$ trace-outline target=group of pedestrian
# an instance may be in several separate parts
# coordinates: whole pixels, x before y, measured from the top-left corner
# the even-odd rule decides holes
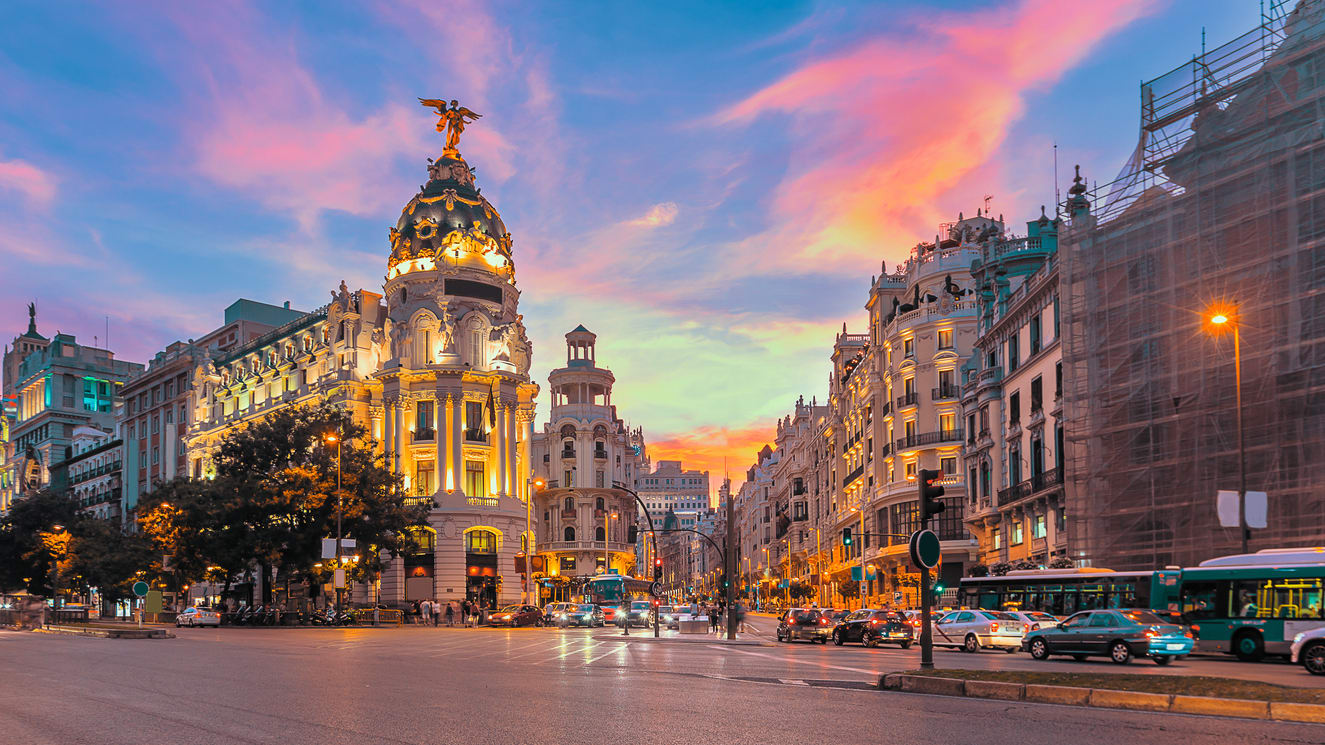
[[[412,602],[410,615],[414,623],[436,627],[444,622],[449,627],[453,627],[458,619],[465,627],[475,626],[479,624],[481,609],[477,602],[467,599],[459,602],[451,600],[444,603],[431,599]]]

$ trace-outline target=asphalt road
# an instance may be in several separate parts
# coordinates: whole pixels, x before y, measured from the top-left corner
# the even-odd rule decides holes
[[[873,690],[869,687],[888,658],[882,651],[802,644],[748,647],[615,639],[611,630],[498,629],[183,629],[174,640],[115,640],[0,631],[0,743],[190,743],[483,743],[767,743],[785,740],[852,743],[1014,743],[1024,745],[1160,743],[1319,743],[1325,740],[1325,727],[923,696]]]

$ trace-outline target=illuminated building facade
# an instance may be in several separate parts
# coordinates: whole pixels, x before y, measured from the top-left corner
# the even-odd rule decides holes
[[[978,291],[979,334],[972,357],[963,367],[962,402],[965,425],[964,466],[969,491],[965,519],[979,546],[979,563],[987,566],[1028,560],[1040,567],[1068,553],[1062,471],[1064,442],[1057,252],[1059,221],[1042,214],[1039,219],[1028,222],[1026,236],[994,239],[983,245],[972,270]]]
[[[329,401],[344,408],[370,432],[390,468],[402,477],[412,495],[432,507],[415,551],[391,562],[381,581],[380,600],[399,605],[417,599],[476,599],[486,607],[520,600],[521,587],[513,567],[525,533],[530,481],[530,445],[537,387],[528,377],[532,349],[519,313],[510,236],[494,206],[478,192],[470,166],[450,145],[443,157],[429,164],[427,185],[407,203],[390,235],[390,252],[383,291],[351,290],[342,282],[327,305],[302,315],[260,337],[226,350],[194,369],[187,451],[192,475],[208,473],[208,454],[226,431],[281,408]]]
[[[549,373],[551,404],[548,421],[533,440],[534,472],[544,487],[535,494],[533,522],[538,526],[534,550],[542,557],[542,571],[533,578],[540,584],[542,599],[565,598],[569,578],[591,576],[606,570],[625,575],[633,574],[636,564],[635,546],[627,541],[630,527],[636,525],[637,504],[633,496],[615,484],[637,489],[641,471],[647,468],[643,431],[625,426],[611,400],[614,377],[609,369],[596,365],[596,336],[582,325],[566,334],[567,357],[565,366]]]

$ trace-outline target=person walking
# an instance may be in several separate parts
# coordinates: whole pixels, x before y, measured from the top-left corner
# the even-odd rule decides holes
[[[445,614],[448,627],[453,627],[454,623],[454,601],[448,600],[446,604]]]
[[[434,600],[431,602],[432,616],[432,624],[434,628],[438,627],[441,620],[442,610],[440,602]]]
[[[431,599],[426,599],[421,602],[421,608],[422,624],[425,626],[429,626],[433,619],[433,604]]]

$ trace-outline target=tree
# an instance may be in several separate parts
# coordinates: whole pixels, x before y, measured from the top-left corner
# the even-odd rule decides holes
[[[356,539],[360,561],[352,565],[351,577],[367,580],[382,570],[381,552],[395,556],[408,546],[407,529],[423,523],[429,508],[407,504],[401,479],[386,468],[368,432],[339,407],[324,406],[280,409],[263,419],[225,435],[213,457],[215,480],[164,485],[143,501],[141,524],[163,553],[171,554],[194,577],[214,565],[227,580],[256,565],[267,576],[268,567],[279,567],[289,574],[310,575],[321,558],[321,539],[336,535],[337,502],[340,506],[342,535]],[[325,438],[333,433],[339,441],[339,449]]]
[[[52,593],[51,582],[54,577],[52,570],[59,560],[61,576],[67,569],[67,529],[76,520],[76,509],[72,501],[61,495],[45,490],[15,500],[8,514],[0,518],[0,589],[23,589],[32,594],[48,596]]]
[[[858,598],[860,594],[860,582],[856,580],[852,579],[839,582],[837,591],[839,596],[846,600]]]
[[[974,564],[968,571],[969,577],[984,577],[989,576],[990,571],[989,567],[983,564]]]
[[[804,581],[792,581],[788,589],[790,597],[793,601],[799,601],[811,598],[816,594],[816,588]]]
[[[156,561],[159,565],[160,555],[153,552],[150,539],[141,533],[126,533],[117,522],[84,516],[74,523],[69,549],[69,571],[80,579],[85,586],[98,588],[105,609],[117,600],[131,596],[132,583],[137,580],[140,572],[148,571]]]
[[[989,574],[992,576],[1003,576],[1007,574],[1007,572],[1012,570],[1012,565],[1008,562],[997,562],[989,566]]]
[[[1070,569],[1075,567],[1075,562],[1070,558],[1066,556],[1059,556],[1050,560],[1046,568],[1055,569]]]

